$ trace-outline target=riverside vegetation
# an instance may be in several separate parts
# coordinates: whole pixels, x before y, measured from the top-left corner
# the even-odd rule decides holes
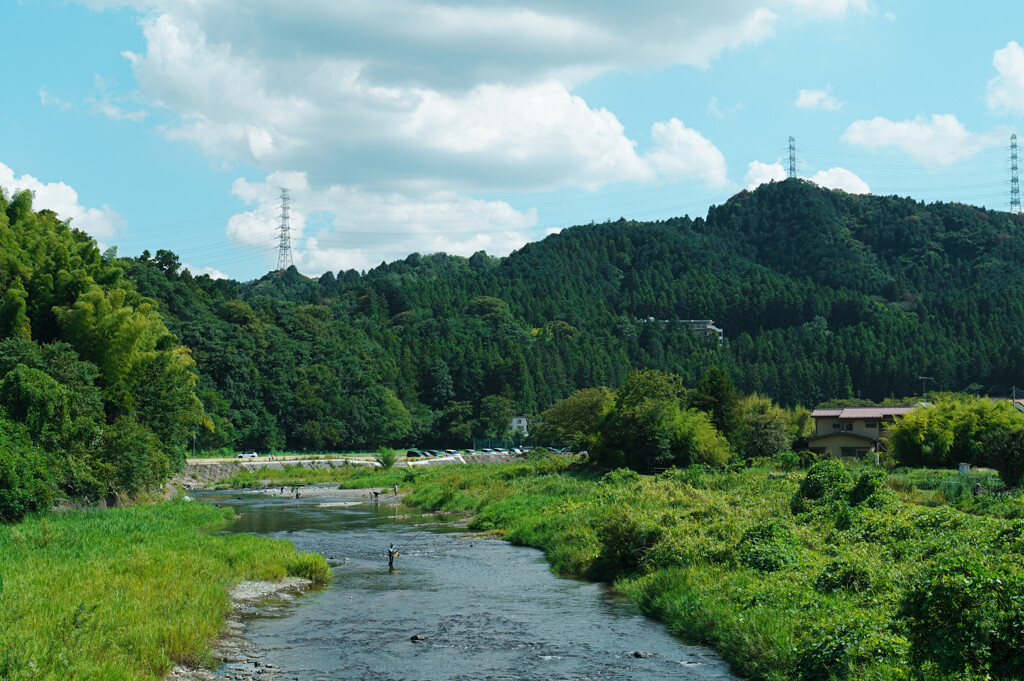
[[[0,679],[7,681],[115,681],[160,680],[175,664],[211,665],[210,648],[230,608],[228,590],[245,579],[278,581],[290,574],[323,584],[333,577],[322,555],[298,553],[290,542],[246,535],[211,535],[200,531],[220,525],[232,517],[232,510],[179,500],[156,505],[115,509],[33,515],[18,524],[0,525]]]
[[[404,501],[423,508],[471,514],[470,528],[543,550],[556,573],[608,581],[683,638],[713,645],[742,675],[763,680],[805,679],[1016,679],[1024,668],[1024,521],[960,512],[933,495],[930,508],[914,504],[916,489],[907,481],[926,475],[866,469],[853,476],[835,459],[816,463],[807,470],[785,474],[786,458],[722,472],[698,466],[645,477],[624,468],[605,474],[555,456],[518,464],[458,465],[416,470],[351,470],[343,487],[412,486]],[[1023,506],[1019,494],[1004,499],[1003,511]],[[956,481],[955,473],[933,471],[929,476]],[[950,503],[970,504],[956,493]]]

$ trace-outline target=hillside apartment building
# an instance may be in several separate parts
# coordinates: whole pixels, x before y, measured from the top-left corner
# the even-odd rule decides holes
[[[812,411],[812,416],[815,420],[816,432],[814,437],[809,438],[808,445],[811,451],[823,455],[863,458],[879,452],[882,448],[879,440],[887,435],[888,427],[897,416],[901,416],[917,407],[873,407],[869,408],[819,409]]]

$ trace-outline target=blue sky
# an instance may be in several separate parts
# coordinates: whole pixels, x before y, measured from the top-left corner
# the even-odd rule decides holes
[[[371,266],[416,252],[503,254],[564,227],[625,217],[646,220],[704,213],[739,190],[785,174],[788,136],[796,137],[799,175],[844,190],[1009,208],[1009,134],[1024,131],[1024,37],[1016,3],[859,0],[721,0],[715,4],[657,0],[618,3],[570,0],[477,3],[441,0],[19,0],[6,5],[0,55],[8,65],[0,117],[0,187],[35,190],[37,207],[50,207],[124,256],[170,248],[195,272],[251,280],[275,267],[280,186],[290,190],[292,242],[296,264],[306,275]]]

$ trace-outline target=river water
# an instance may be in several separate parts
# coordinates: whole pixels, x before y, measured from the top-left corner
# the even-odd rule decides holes
[[[206,501],[232,505],[240,516],[226,532],[246,532],[288,539],[301,551],[312,551],[341,560],[332,584],[247,616],[246,636],[262,653],[262,662],[271,664],[275,678],[308,680],[439,681],[521,680],[588,681],[635,679],[639,681],[737,679],[712,649],[684,644],[604,585],[554,577],[541,552],[492,539],[475,538],[453,520],[425,515],[385,497],[378,505],[343,490],[333,498],[275,498],[256,493],[223,492],[199,494]],[[401,549],[393,571],[388,570],[386,548],[392,541]],[[232,676],[230,665],[218,671],[221,676]],[[651,657],[635,657],[637,651],[651,653]],[[414,633],[426,639],[412,642]]]

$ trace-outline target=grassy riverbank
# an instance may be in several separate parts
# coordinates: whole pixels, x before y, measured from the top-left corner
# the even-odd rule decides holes
[[[175,663],[208,664],[209,644],[217,635],[230,606],[228,591],[232,585],[245,580],[280,580],[289,574],[326,582],[332,576],[322,556],[298,553],[289,542],[246,535],[208,535],[201,531],[229,520],[233,511],[206,504],[177,501],[156,505],[97,511],[54,513],[30,518],[19,524],[0,526],[0,679],[7,681],[121,681],[161,678]]]
[[[414,472],[415,487],[405,501],[429,509],[471,512],[473,529],[497,531],[511,541],[544,549],[555,571],[611,582],[685,638],[714,645],[743,675],[759,679],[1015,679],[1024,667],[1024,521],[966,514],[947,505],[931,508],[904,502],[896,491],[905,481],[870,472],[858,480],[831,465],[817,467],[806,483],[804,472],[787,475],[764,467],[728,473],[686,470],[646,478],[624,470],[602,476],[583,468],[569,470],[564,460],[550,459],[521,464],[436,467]],[[345,486],[388,485],[395,472],[354,472]]]

